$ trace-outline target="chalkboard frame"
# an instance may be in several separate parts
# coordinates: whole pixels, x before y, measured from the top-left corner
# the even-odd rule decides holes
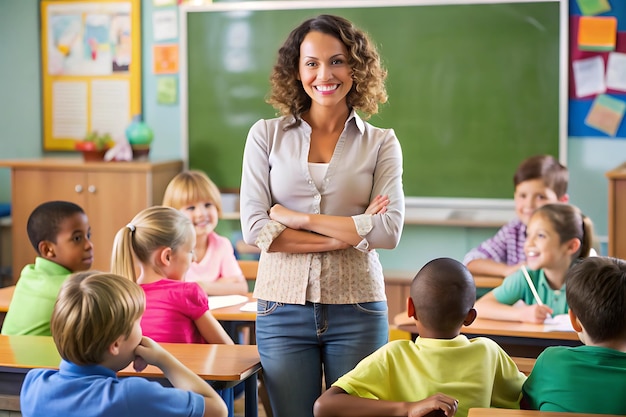
[[[417,0],[369,0],[355,1],[351,0],[335,1],[322,0],[318,1],[283,1],[274,1],[219,2],[202,5],[184,4],[180,6],[180,86],[181,142],[183,159],[187,165],[189,160],[188,82],[187,78],[188,70],[188,57],[187,53],[188,39],[187,25],[189,13],[216,12],[236,12],[272,10],[318,9],[337,9],[409,6],[495,4],[526,3],[556,3],[559,7],[559,24],[558,113],[558,157],[563,164],[567,164],[567,66],[568,22],[568,0],[445,0],[439,1]],[[508,206],[510,202],[508,198],[434,197],[414,197],[407,195],[407,207],[411,204],[420,205],[420,201],[425,201],[428,206],[429,199],[450,207],[469,205],[476,207],[483,204],[487,207],[504,204]],[[228,191],[238,191],[230,189]]]

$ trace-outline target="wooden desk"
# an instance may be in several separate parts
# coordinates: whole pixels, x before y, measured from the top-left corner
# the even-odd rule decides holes
[[[260,359],[256,345],[223,345],[162,343],[161,345],[195,373],[218,388],[231,387],[245,380],[245,415],[249,417],[257,417],[258,410],[257,397],[257,374],[261,369]],[[26,373],[33,368],[57,369],[61,360],[51,337],[41,336],[0,336],[0,409],[8,409],[12,411],[19,411],[19,393]],[[171,386],[157,367],[149,366],[142,372],[133,371],[132,364],[118,373],[119,377],[140,376],[156,380],[167,386]]]
[[[531,410],[515,410],[491,408],[470,408],[469,410],[468,417],[619,417],[615,415],[597,414],[575,413],[551,412]]]
[[[212,314],[217,320],[222,321],[235,321],[256,322],[256,312],[241,311],[241,307],[250,302],[254,302],[257,300],[253,298],[251,293],[248,293],[248,301],[236,305],[214,309],[210,310]]]
[[[572,346],[578,346],[582,344],[579,339],[577,333],[568,331],[551,331],[549,325],[485,319],[478,318],[469,326],[464,326],[461,331],[469,337],[485,336],[494,340],[499,344],[512,356],[536,358],[546,347],[557,345]]]
[[[582,344],[575,332],[563,331],[550,331],[550,326],[541,324],[536,324],[497,320],[483,319],[478,318],[469,326],[463,326],[461,332],[470,338],[481,336],[487,337],[492,339],[502,346],[505,350],[511,356],[530,358],[536,358],[546,347],[558,345],[571,346],[578,346]],[[399,329],[411,332],[414,337],[418,336],[414,325],[403,325],[398,326]]]

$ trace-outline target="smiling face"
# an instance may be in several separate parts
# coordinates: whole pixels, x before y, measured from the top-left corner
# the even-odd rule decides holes
[[[544,269],[567,269],[572,261],[572,244],[571,240],[561,243],[561,239],[553,224],[549,221],[545,215],[539,213],[532,216],[527,227],[527,237],[524,246],[528,267],[533,270]]]
[[[348,51],[345,45],[338,39],[330,35],[315,31],[307,33],[300,46],[299,78],[305,91],[312,100],[312,107],[317,105],[327,107],[346,106],[346,97],[353,85],[352,70],[348,62]]]
[[[91,231],[86,214],[77,212],[64,219],[60,224],[59,231],[56,238],[56,242],[45,242],[46,248],[41,251],[42,256],[64,267],[72,272],[83,271],[90,269],[93,262],[93,246],[90,240]]]
[[[191,220],[194,226],[196,234],[196,238],[199,240],[205,239],[212,232],[213,232],[218,222],[218,212],[217,208],[213,203],[206,201],[198,201],[193,204],[182,207],[180,210],[185,216]]]
[[[529,220],[535,209],[549,203],[554,203],[559,202],[559,199],[554,191],[546,186],[541,179],[533,179],[524,181],[518,184],[515,189],[514,196],[515,211],[517,216],[523,223],[528,225]]]

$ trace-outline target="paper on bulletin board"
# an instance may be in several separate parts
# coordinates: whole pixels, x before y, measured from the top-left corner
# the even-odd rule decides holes
[[[115,72],[127,72],[131,61],[131,2],[103,2],[97,3],[61,4],[48,6],[47,36],[48,74],[53,75],[110,75]]]
[[[85,136],[88,124],[87,102],[88,98],[88,87],[87,82],[61,81],[57,81],[52,84],[52,139],[56,139],[60,138],[81,139]]]
[[[130,83],[125,80],[95,80],[91,82],[91,129],[103,133],[109,133],[115,141],[119,141],[125,138],[125,130],[130,122]]]
[[[607,89],[617,90],[626,92],[626,53],[611,52],[609,55],[607,63],[606,82]]]
[[[596,51],[583,51],[579,49],[577,44],[578,28],[578,23],[580,16],[572,16],[570,19],[570,48],[569,53],[570,57],[569,72],[569,97],[572,99],[578,97],[576,93],[576,81],[574,76],[572,64],[574,61],[601,56],[607,68],[607,62],[610,51],[604,51],[600,52]],[[615,52],[626,53],[626,32],[619,32],[618,30],[616,43]],[[612,94],[620,94],[624,92],[618,90],[614,90],[607,86],[607,93]],[[582,121],[584,117],[580,121],[580,125],[583,125]],[[586,98],[593,98],[593,96],[589,96]],[[587,110],[583,113],[586,114]]]
[[[176,104],[178,100],[178,88],[177,77],[173,76],[164,76],[157,78],[157,103],[160,104],[169,105]]]
[[[153,36],[155,41],[173,40],[178,37],[177,15],[176,10],[161,10],[153,12]]]
[[[163,44],[161,45],[153,45],[153,74],[174,74],[178,72],[179,57],[178,54],[178,44]]]
[[[572,62],[576,89],[576,97],[584,97],[603,93],[606,91],[604,63],[602,57],[598,56],[576,61]]]
[[[610,136],[615,136],[621,123],[622,123],[626,109],[626,102],[619,100],[608,95],[601,94],[597,96],[593,103],[585,121],[586,124]]]
[[[613,16],[583,16],[579,18],[578,37],[578,45],[580,50],[597,51],[610,51],[615,49],[617,28],[617,18]]]
[[[607,12],[611,10],[611,6],[607,0],[577,0],[577,3],[583,15],[596,15],[602,13]]]

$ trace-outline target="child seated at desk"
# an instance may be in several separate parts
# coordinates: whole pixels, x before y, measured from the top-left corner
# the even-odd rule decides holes
[[[195,230],[190,220],[179,211],[170,207],[154,206],[140,211],[128,225],[120,229],[115,237],[111,262],[112,272],[126,277],[138,283],[146,295],[146,308],[140,323],[144,334],[160,343],[201,343],[234,344],[232,340],[209,310],[208,297],[196,282],[184,282],[183,278],[193,258],[195,242]],[[228,406],[229,416],[233,416],[233,388],[227,388],[219,391]],[[140,273],[136,275],[135,263],[137,261]]]
[[[572,264],[588,256],[592,245],[593,229],[591,220],[582,214],[577,207],[563,203],[545,205],[535,210],[529,221],[524,249],[526,254],[528,269],[524,266],[518,271],[504,279],[502,284],[476,301],[476,308],[481,318],[538,323],[542,323],[551,315],[567,314],[568,307],[565,295],[565,277]],[[515,304],[522,300],[521,305]]]
[[[138,285],[118,275],[90,271],[72,275],[63,285],[53,310],[51,322],[52,336],[62,359],[59,370],[33,369],[25,377],[20,396],[22,417],[92,417],[147,416],[154,417],[181,416],[226,417],[227,408],[215,391],[204,381],[151,339],[142,336],[140,320],[145,307],[145,295]],[[142,371],[149,363],[161,369],[174,388],[168,388],[140,377],[117,378],[116,372],[127,367],[132,362],[136,371]]]
[[[221,195],[217,187],[204,172],[196,170],[188,170],[180,173],[171,180],[166,189],[162,205],[176,208],[192,221],[196,232],[195,257],[185,275],[185,280],[196,282],[201,286],[208,295],[225,295],[238,294],[245,295],[248,291],[248,285],[235,257],[233,247],[230,241],[226,238],[217,234],[215,228],[222,213]]]
[[[399,340],[391,342],[364,359],[352,370],[339,379],[317,399],[314,409],[314,417],[347,416],[404,416],[419,417],[438,411],[448,416],[466,416],[470,407],[482,407],[519,408],[522,385],[526,377],[518,369],[514,361],[492,340],[480,337],[469,340],[466,336],[460,334],[461,327],[472,323],[476,316],[474,308],[476,290],[473,278],[465,266],[451,258],[440,258],[429,262],[418,272],[412,283],[408,307],[419,334],[415,341]]]
[[[473,274],[505,277],[517,271],[525,261],[525,254],[523,248],[526,237],[526,228],[533,211],[544,204],[562,202],[567,202],[568,172],[567,168],[560,164],[557,159],[550,155],[537,155],[526,159],[520,163],[513,177],[514,189],[514,201],[516,218],[505,225],[494,236],[468,252],[465,256],[463,262]]]
[[[73,203],[65,201],[50,201],[41,204],[33,210],[27,221],[27,231],[29,239],[37,254],[34,264],[27,265],[23,268],[2,327],[2,335],[37,335],[50,336],[50,319],[56,298],[61,286],[71,273],[90,269],[93,262],[93,246],[90,240],[91,232],[87,216],[81,207]]]
[[[540,354],[530,375],[523,387],[524,406],[543,411],[626,415],[626,403],[622,395],[626,392],[626,261],[607,257],[593,257],[581,261],[569,270],[566,279],[566,296],[570,307],[569,316],[572,324],[585,346],[573,347],[549,347]]]

